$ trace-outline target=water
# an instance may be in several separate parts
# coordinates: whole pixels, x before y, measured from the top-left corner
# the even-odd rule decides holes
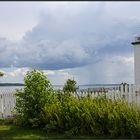
[[[90,84],[86,85],[79,85],[79,89],[86,89],[99,88],[108,88],[119,87],[119,84]]]
[[[99,88],[110,88],[117,87],[120,85],[116,84],[96,84],[92,85],[80,85],[78,86],[80,90],[88,89]],[[3,86],[1,84],[0,88],[0,92],[3,93],[7,93],[16,91],[14,90],[16,89],[20,89],[24,87],[25,86],[13,86],[15,85],[9,86],[10,85],[6,86],[7,85]],[[62,89],[63,89],[63,85],[53,85],[53,87],[55,90]]]

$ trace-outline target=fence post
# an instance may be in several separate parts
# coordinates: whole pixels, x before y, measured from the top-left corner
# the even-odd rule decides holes
[[[1,103],[2,115],[2,119],[4,116],[4,112],[3,99],[3,95],[2,97],[3,94],[0,95],[1,99]]]
[[[138,85],[138,98],[137,96],[138,100],[138,105],[140,108],[140,85]]]
[[[138,107],[138,99],[139,87],[140,86],[136,85],[135,96],[136,100],[136,104]]]
[[[129,84],[129,103],[133,102],[132,101],[132,91],[133,85],[131,84]]]
[[[129,85],[125,84],[125,92],[124,90],[125,96],[125,98],[128,102],[128,86]]]
[[[136,85],[133,85],[133,89],[132,96],[132,101],[135,102],[136,102],[135,98],[136,99],[135,97],[136,89]]]
[[[124,92],[124,88],[123,84],[121,84],[120,89],[121,99],[123,96]]]

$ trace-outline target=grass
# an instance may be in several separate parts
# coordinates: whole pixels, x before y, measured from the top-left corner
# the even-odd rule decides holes
[[[41,139],[46,138],[48,137],[46,133],[39,130],[32,129],[31,131],[31,129],[27,129],[26,127],[26,129],[10,125],[0,125],[0,139],[8,139],[6,138],[11,139]]]
[[[52,133],[48,134],[43,131],[35,129],[31,129],[27,128],[26,129],[19,127],[11,125],[0,125],[0,139],[4,139],[8,140],[12,139],[13,140],[13,139],[17,140],[18,139],[23,140],[27,140],[27,139],[31,140],[35,140],[40,139],[40,140],[47,139],[73,139],[71,138],[76,139],[102,139],[107,138],[107,139],[110,137],[105,137],[101,136],[101,137],[80,136],[74,137],[75,136],[71,137],[70,137],[64,134]]]

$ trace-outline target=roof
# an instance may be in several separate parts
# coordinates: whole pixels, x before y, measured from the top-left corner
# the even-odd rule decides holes
[[[138,41],[136,42],[132,42],[131,44],[133,45],[140,44],[140,40],[138,43]]]
[[[135,41],[130,44],[136,45],[134,44],[140,44],[140,36],[136,36],[138,37],[135,37]]]

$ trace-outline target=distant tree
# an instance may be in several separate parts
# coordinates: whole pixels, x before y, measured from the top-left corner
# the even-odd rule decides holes
[[[0,72],[0,77],[3,77],[4,75],[4,73]]]
[[[72,79],[68,79],[65,84],[63,88],[63,91],[66,92],[75,92],[78,88],[77,84],[76,86],[77,82],[76,81]]]

